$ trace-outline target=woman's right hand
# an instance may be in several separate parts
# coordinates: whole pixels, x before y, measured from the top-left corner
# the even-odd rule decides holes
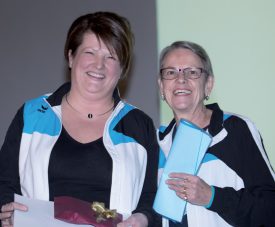
[[[28,210],[27,206],[24,205],[16,202],[13,202],[6,204],[1,207],[0,219],[1,221],[2,227],[13,227],[13,218],[14,210],[26,211]]]
[[[208,205],[211,199],[212,195],[212,193],[211,186],[209,185],[202,179],[200,177],[189,174],[183,173],[170,173],[169,175],[170,179],[169,179],[165,182],[167,183],[169,188],[175,191],[178,196],[183,199],[195,205],[204,206]]]

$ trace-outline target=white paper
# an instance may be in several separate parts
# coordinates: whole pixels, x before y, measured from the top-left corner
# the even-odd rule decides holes
[[[64,222],[54,218],[54,203],[50,201],[47,201],[32,199],[22,196],[15,194],[14,198],[15,202],[21,203],[29,207],[27,212],[15,210],[14,215],[14,227],[74,227],[72,226],[82,227],[93,226],[91,225],[86,225],[72,224]]]

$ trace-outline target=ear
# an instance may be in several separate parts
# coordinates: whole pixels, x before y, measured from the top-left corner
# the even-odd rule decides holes
[[[206,96],[210,96],[212,90],[214,85],[214,76],[210,75],[207,77],[207,79],[205,87],[205,94]]]
[[[70,49],[68,53],[68,57],[69,63],[68,61],[69,67],[70,68],[72,68],[73,60],[72,52]]]

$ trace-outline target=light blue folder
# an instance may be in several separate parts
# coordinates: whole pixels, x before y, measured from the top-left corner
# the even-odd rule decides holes
[[[181,222],[183,215],[185,212],[186,204],[187,202],[177,196],[174,190],[169,189],[165,182],[169,177],[169,173],[174,172],[182,172],[190,174],[196,175],[206,151],[212,141],[212,137],[206,132],[200,128],[188,121],[181,119],[174,138],[163,172],[159,185],[155,199],[153,207],[155,211],[165,217],[178,222]]]

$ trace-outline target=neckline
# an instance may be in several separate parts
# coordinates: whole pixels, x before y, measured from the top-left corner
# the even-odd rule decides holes
[[[65,101],[70,108],[80,115],[91,120],[94,118],[100,117],[105,115],[111,111],[114,110],[115,104],[114,99],[112,99],[112,104],[111,108],[104,112],[99,114],[95,114],[97,115],[90,113],[92,112],[86,113],[87,114],[81,112],[78,110],[69,102],[68,97],[68,93],[66,93],[65,96]]]
[[[61,134],[63,133],[64,136],[72,142],[76,144],[84,146],[88,146],[92,144],[97,143],[103,142],[103,136],[100,137],[92,141],[86,142],[88,143],[83,143],[77,140],[71,136],[64,126],[63,124],[62,127]]]

